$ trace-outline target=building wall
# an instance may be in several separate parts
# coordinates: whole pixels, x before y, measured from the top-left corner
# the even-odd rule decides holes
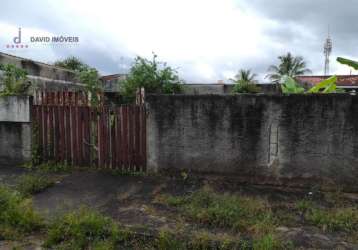
[[[30,97],[11,96],[13,97],[0,97],[0,167],[5,164],[8,165],[20,164],[31,160],[31,124],[30,107],[31,101]]]
[[[298,186],[306,186],[319,185],[326,188],[337,186],[358,191],[358,119],[356,115],[358,111],[358,97],[347,95],[301,95],[279,96],[257,95],[176,95],[172,96],[158,95],[150,95],[146,97],[147,107],[147,128],[148,168],[153,171],[170,170],[187,170],[205,173],[213,173],[234,176],[244,181],[262,184],[272,184]]]
[[[216,94],[229,94],[232,92],[234,84],[184,84],[184,88],[183,94],[194,95]],[[277,86],[274,84],[258,84],[256,85],[260,87],[262,93],[269,94],[274,94],[278,92],[277,90]]]
[[[0,52],[0,64],[13,64],[20,68],[26,70],[28,74],[28,79],[31,83],[31,86],[28,91],[28,94],[32,94],[35,89],[45,89],[51,91],[59,91],[64,90],[75,91],[84,89],[83,85],[77,82],[76,74],[72,71],[35,61],[6,54]],[[0,91],[3,87],[2,85],[3,77],[3,73],[0,69]]]
[[[74,72],[69,70],[64,69],[47,64],[19,57],[6,54],[0,52],[0,64],[13,64],[20,68],[25,69],[29,75],[36,76],[57,80],[67,81],[71,82],[75,80],[76,76]]]
[[[221,94],[230,93],[232,89],[232,85],[230,84],[184,84],[183,90],[184,94],[194,95],[211,94]]]

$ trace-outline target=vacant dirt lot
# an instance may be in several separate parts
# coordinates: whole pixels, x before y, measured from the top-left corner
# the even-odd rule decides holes
[[[353,194],[333,193],[322,193],[317,190],[300,190],[263,186],[251,186],[238,184],[235,180],[213,176],[194,176],[186,173],[176,176],[130,176],[110,171],[87,170],[55,173],[47,171],[39,173],[54,182],[32,195],[33,207],[49,223],[65,213],[87,207],[96,210],[138,234],[150,237],[164,231],[169,232],[184,239],[194,238],[208,241],[207,248],[199,249],[219,249],[215,242],[232,242],[242,239],[248,242],[255,242],[256,238],[271,237],[280,242],[281,246],[268,240],[268,243],[248,244],[248,248],[265,249],[265,244],[269,244],[274,249],[285,248],[300,249],[358,249],[357,225],[358,219],[358,196]],[[33,233],[12,241],[6,240],[0,241],[0,249],[10,249],[14,246],[22,246],[28,249],[34,249],[43,243],[43,233]],[[33,173],[31,171],[11,166],[0,167],[0,180],[2,184],[11,187],[16,187],[19,177]]]

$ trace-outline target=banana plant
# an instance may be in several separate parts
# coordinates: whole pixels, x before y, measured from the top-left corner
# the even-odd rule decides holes
[[[337,90],[336,84],[337,80],[337,76],[333,76],[329,78],[324,80],[313,87],[307,91],[296,82],[293,78],[288,76],[284,76],[281,81],[281,88],[283,93],[286,94],[294,94],[311,93],[309,94],[316,93],[335,93],[340,92],[338,88]]]
[[[340,57],[339,58],[338,56],[337,61],[342,64],[347,65],[355,69],[356,70],[358,70],[358,62],[356,61],[355,61],[348,59]]]
[[[337,76],[333,75],[335,76],[333,76],[329,78],[324,80],[307,91],[307,93],[332,93],[336,92],[336,88]],[[322,91],[320,90],[323,89]]]
[[[281,88],[283,93],[285,94],[294,93],[292,94],[297,94],[304,93],[304,88],[298,85],[296,81],[291,77],[286,75],[281,78]]]

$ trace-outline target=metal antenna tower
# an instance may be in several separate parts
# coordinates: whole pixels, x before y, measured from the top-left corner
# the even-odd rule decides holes
[[[329,69],[330,57],[332,50],[332,41],[330,37],[330,31],[328,26],[328,36],[325,42],[324,47],[325,62],[324,71],[324,75],[328,75],[329,73]]]

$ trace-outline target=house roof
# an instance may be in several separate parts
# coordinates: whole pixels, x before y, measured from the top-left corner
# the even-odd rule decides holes
[[[113,75],[108,75],[100,77],[101,80],[106,81],[104,82],[116,80],[123,79],[126,77],[126,74],[111,74]]]
[[[358,87],[358,75],[337,75],[337,86],[344,87]],[[297,76],[296,79],[299,82],[305,84],[316,85],[322,81],[330,77],[331,76]]]

